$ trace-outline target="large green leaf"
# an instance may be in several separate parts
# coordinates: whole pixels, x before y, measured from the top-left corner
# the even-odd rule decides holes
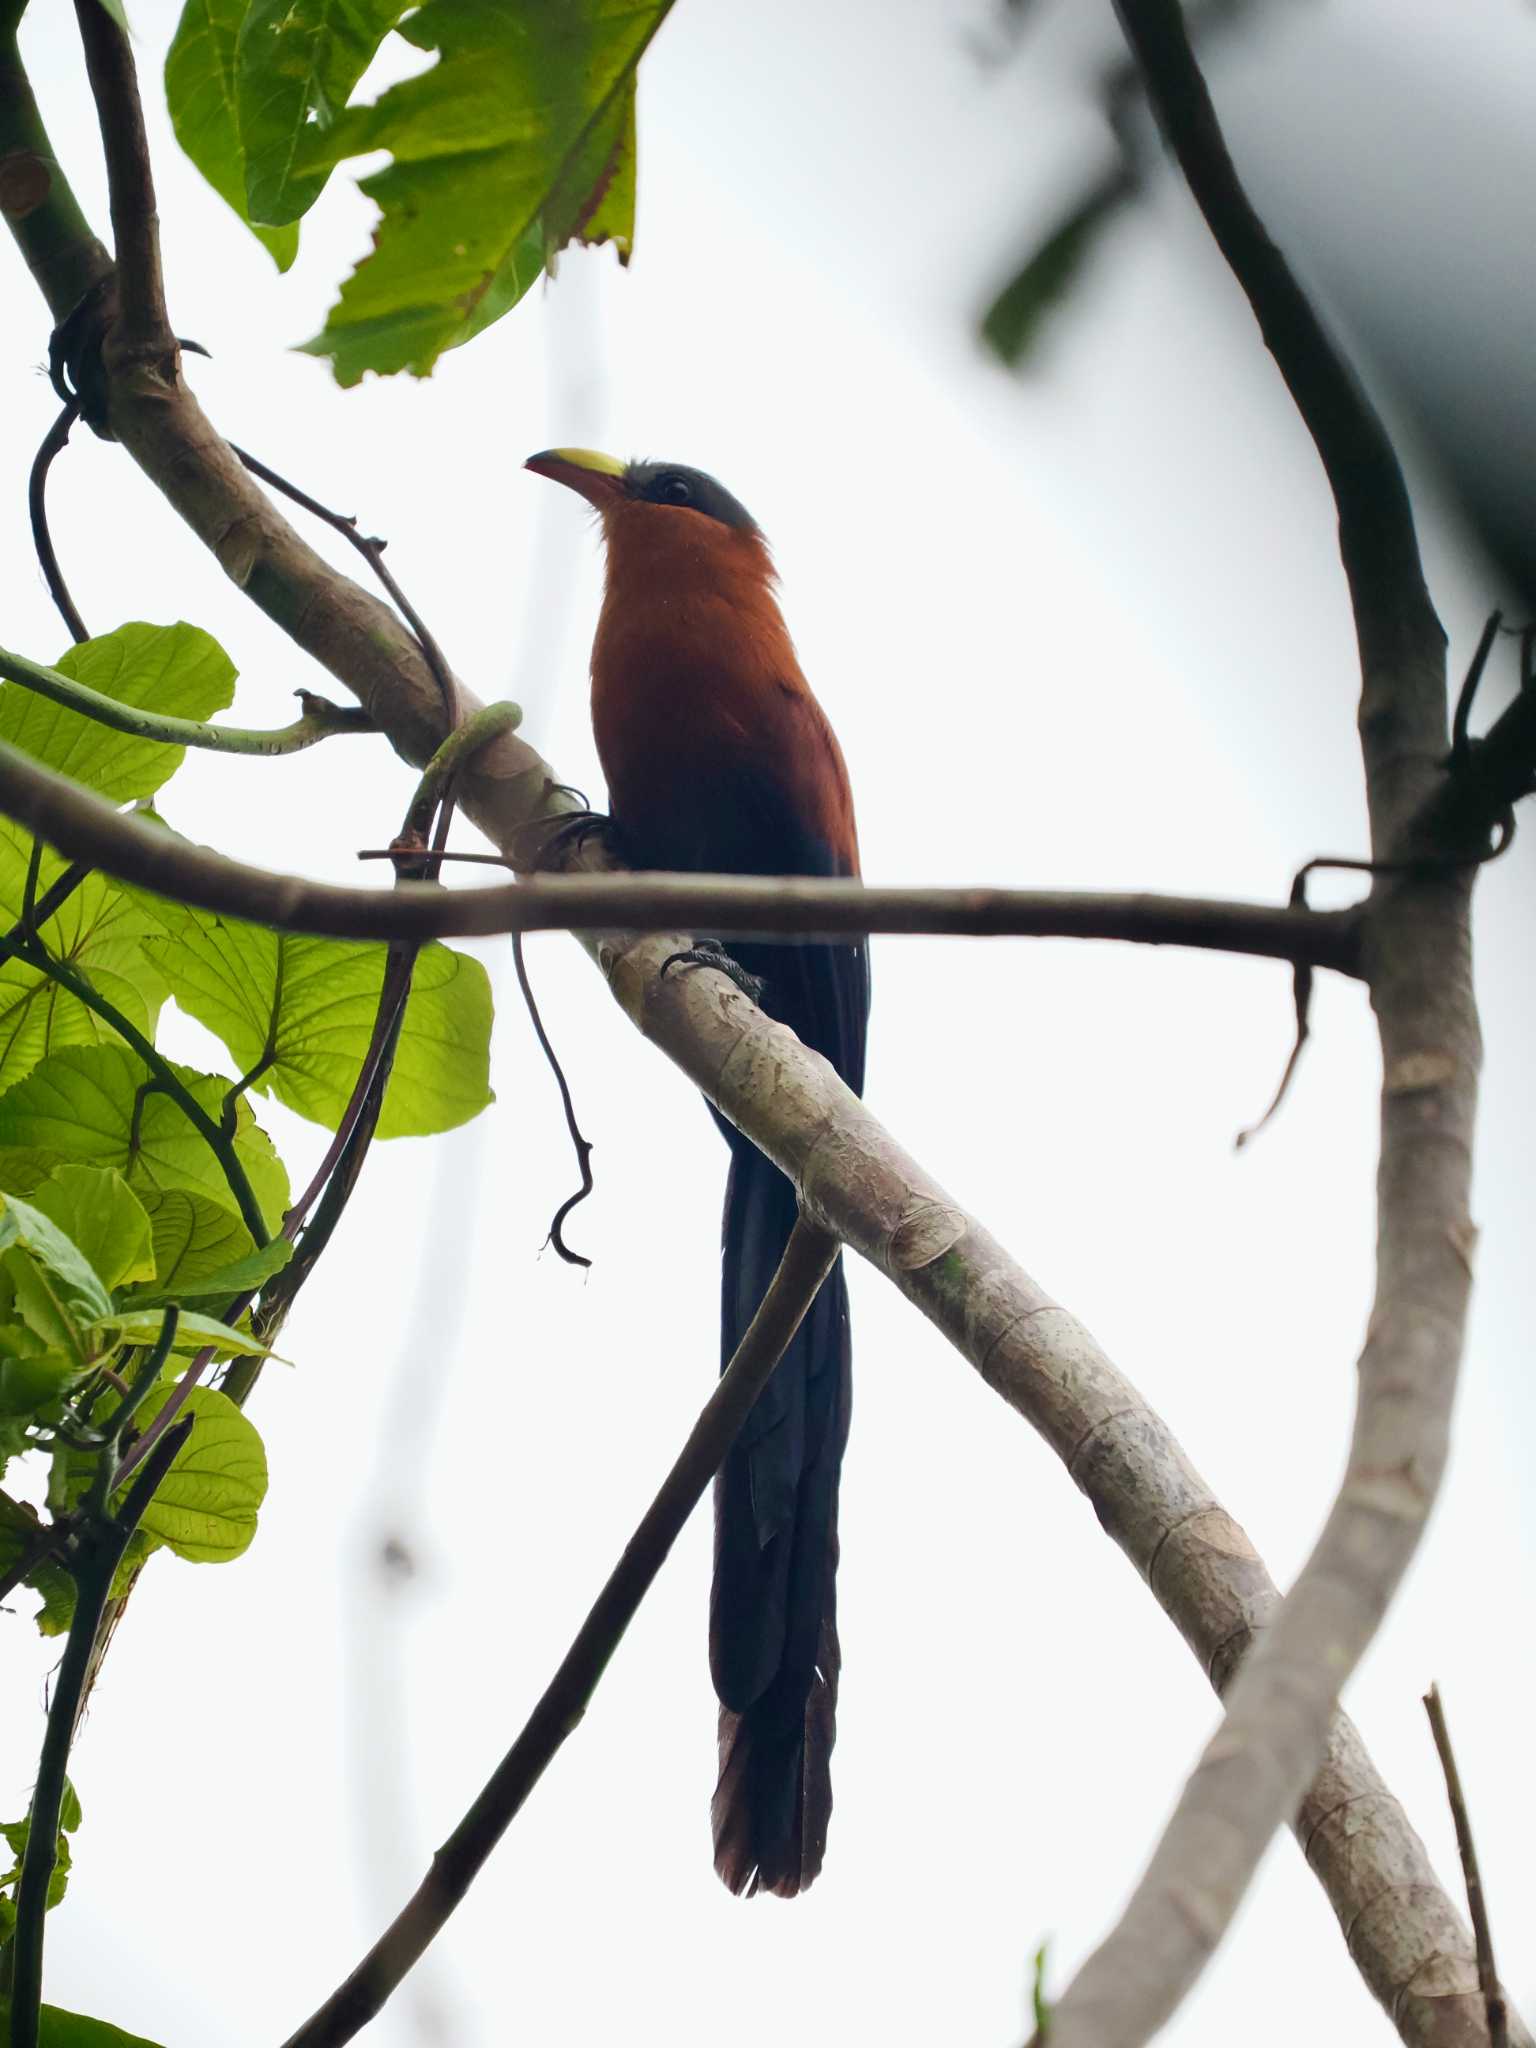
[[[220,645],[201,629],[184,623],[167,626],[133,623],[71,648],[54,665],[57,671],[123,703],[190,719],[205,720],[231,702],[237,673]],[[119,732],[15,684],[0,684],[0,737],[117,803],[154,794],[179,766],[186,749]]]
[[[321,172],[346,158],[383,147],[395,162],[361,184],[382,210],[373,252],[353,271],[322,332],[304,347],[330,357],[339,382],[352,385],[367,371],[428,373],[442,351],[467,340],[518,300],[568,241],[611,241],[626,261],[633,234],[635,70],[671,0],[539,0],[514,8],[493,0],[427,0],[399,32],[440,59],[432,69],[390,88],[374,105],[349,109],[327,125],[313,122],[300,137],[299,169]]]
[[[277,1237],[258,1252],[238,1215],[204,1195],[180,1188],[159,1190],[145,1198],[152,1228],[155,1270],[151,1287],[134,1290],[129,1299],[135,1302],[227,1300],[257,1287],[290,1260],[293,1243]]]
[[[49,951],[86,974],[98,992],[148,1037],[152,1037],[165,988],[161,976],[142,950],[141,938],[162,929],[133,894],[94,872],[83,881],[39,932]],[[46,1055],[67,1045],[117,1042],[113,1028],[38,969],[15,957],[0,963],[0,1093],[21,1079]],[[10,819],[0,818],[0,920],[8,926],[20,917],[33,837]],[[49,849],[40,863],[39,897],[62,871],[64,863]]]
[[[247,11],[246,0],[187,0],[166,59],[164,81],[173,128],[184,151],[222,198],[247,222],[282,271],[288,269],[298,251],[298,225],[267,226],[251,221],[247,209],[247,159],[238,119],[236,79],[236,40]]]
[[[239,1555],[250,1543],[267,1486],[267,1465],[261,1438],[250,1421],[228,1397],[216,1390],[198,1387],[189,1394],[184,1411],[193,1415],[195,1426],[154,1495],[140,1525],[140,1530],[191,1562],[223,1561]]]
[[[342,111],[385,36],[404,10],[399,0],[252,0],[239,33],[234,84],[239,130],[244,146],[247,216],[255,222],[286,223],[298,220],[319,194],[335,161],[302,161],[310,134],[328,129]]]
[[[66,1232],[109,1290],[155,1277],[155,1264],[149,1215],[117,1171],[70,1164],[59,1168],[34,1192],[34,1206]]]
[[[298,936],[201,912],[174,914],[170,930],[145,944],[180,1006],[223,1039],[241,1073],[260,1072],[253,1085],[271,1093],[293,1110],[335,1129],[350,1099],[373,1029],[386,958],[386,947]],[[489,1102],[488,1069],[492,1008],[488,978],[478,960],[434,943],[419,954],[379,1128],[379,1137],[432,1134],[468,1121]]]
[[[116,1168],[135,1191],[186,1188],[234,1209],[234,1198],[213,1152],[173,1099],[150,1084],[149,1071],[130,1049],[120,1044],[66,1049],[43,1061],[24,1081],[0,1098],[0,1187],[36,1185],[36,1170],[73,1161]],[[238,1107],[235,1146],[270,1229],[277,1230],[289,1199],[287,1175],[270,1142],[242,1100]],[[229,1083],[225,1079],[173,1064],[173,1071],[201,1107],[217,1121]]]

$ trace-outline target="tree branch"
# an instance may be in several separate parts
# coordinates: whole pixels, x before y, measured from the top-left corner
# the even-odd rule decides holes
[[[76,1605],[48,1716],[18,1887],[9,2039],[12,2048],[38,2048],[44,1930],[68,1758],[91,1665],[92,1656],[116,1569],[155,1491],[194,1425],[190,1416],[165,1436],[115,1518],[98,1518],[85,1537],[82,1555],[72,1569],[77,1582]]]
[[[1480,1984],[1486,2014],[1489,2048],[1508,2048],[1506,2004],[1497,1973],[1486,1904],[1469,1816],[1438,1685],[1434,1683],[1423,1700],[1445,1780],[1460,1855],[1475,1938]]]
[[[843,880],[605,873],[548,876],[494,888],[448,892],[434,885],[403,883],[392,891],[352,889],[282,875],[229,859],[157,829],[0,741],[0,808],[63,852],[146,889],[198,907],[291,931],[354,939],[418,940],[561,929],[593,934],[621,924],[631,930],[692,928],[722,935],[914,933],[1075,937],[1177,945],[1314,964],[1358,974],[1359,932],[1357,914],[1139,894],[962,889],[876,889]],[[479,714],[467,696],[467,731]]]
[[[0,20],[0,210],[57,323],[92,289],[111,275],[113,266],[109,252],[92,233],[54,155],[24,69],[17,41],[20,7],[8,6]]]
[[[1469,869],[1405,869],[1413,820],[1446,779],[1444,638],[1424,585],[1408,497],[1389,440],[1240,189],[1175,0],[1116,0],[1122,25],[1144,73],[1150,101],[1206,221],[1241,286],[1318,449],[1334,494],[1362,664],[1360,724],[1375,859],[1394,870],[1377,878],[1366,923],[1365,952],[1384,1060],[1376,1302],[1359,1371],[1359,1404],[1345,1479],[1309,1562],[1232,1687],[1224,1721],[1197,1766],[1122,1918],[1052,2010],[1051,2048],[1140,2048],[1176,2008],[1225,1932],[1273,1832],[1290,1814],[1326,1752],[1339,1692],[1371,1640],[1417,1546],[1442,1475],[1469,1288],[1473,1234],[1466,1206],[1479,1045],[1470,984]],[[1481,2037],[1474,1978],[1461,1972],[1435,2039]]]
[[[802,1219],[796,1224],[768,1291],[680,1453],[521,1733],[455,1830],[434,1856],[429,1873],[395,1921],[336,1992],[289,2039],[284,2048],[333,2048],[352,2039],[374,2017],[448,1920],[560,1747],[578,1726],[619,1643],[669,1553],[826,1278],[840,1250],[837,1240]]]
[[[1166,1429],[1092,1342],[934,1183],[927,1181],[824,1063],[709,969],[660,977],[677,935],[635,941],[617,932],[586,940],[632,1019],[790,1176],[817,1189],[822,1219],[899,1283],[1004,1396],[1048,1438],[1220,1686],[1270,1608],[1274,1591],[1242,1534],[1216,1504]],[[249,479],[184,387],[147,380],[130,365],[111,379],[110,420],[123,445],[253,602],[358,697],[404,758],[422,766],[446,730],[440,694],[419,648],[393,613],[311,551]],[[1407,2041],[1428,2048],[1482,2041],[1473,1945],[1415,1837],[1345,1721],[1335,1718],[1329,1756],[1302,1806],[1295,1826],[1340,1918],[1357,1963]],[[530,830],[572,804],[549,767],[514,734],[469,762],[458,787],[465,812],[509,854]],[[1515,2023],[1514,2048],[1531,2048],[1529,2035]]]
[[[222,726],[161,713],[119,701],[55,670],[0,648],[0,677],[113,730],[165,744],[244,755],[278,756],[300,751],[338,733],[372,732],[374,728],[359,707],[337,705],[308,691],[297,692],[305,708],[300,718],[286,727],[268,730]]]
[[[151,164],[132,51],[126,34],[99,0],[76,0],[76,11],[105,154],[117,268],[116,345],[174,376],[177,348],[166,308],[159,252],[159,225]]]

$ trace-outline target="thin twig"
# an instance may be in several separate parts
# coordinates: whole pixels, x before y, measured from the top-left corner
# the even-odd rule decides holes
[[[78,395],[67,400],[39,448],[29,476],[28,497],[30,518],[36,554],[52,599],[74,641],[79,644],[92,637],[74,603],[52,543],[46,508],[46,483],[53,462],[66,445],[82,408]]]
[[[1502,621],[1502,613],[1496,608],[1487,620],[1459,690],[1452,719],[1451,762],[1453,773],[1465,765],[1470,749],[1469,723],[1472,706]]]
[[[543,1023],[528,974],[521,933],[512,934],[513,960],[518,983],[535,1036],[556,1082],[568,1133],[578,1165],[579,1187],[560,1204],[550,1223],[547,1241],[564,1262],[586,1269],[591,1267],[591,1260],[567,1246],[562,1230],[568,1217],[592,1192],[594,1183],[590,1163],[592,1146],[578,1127],[569,1083]]]
[[[1444,1775],[1463,1870],[1477,1956],[1479,1981],[1485,2007],[1490,2048],[1508,2048],[1508,2013],[1496,1966],[1485,1898],[1467,1808],[1438,1685],[1434,1683],[1423,1700]]]
[[[0,677],[114,731],[163,744],[241,755],[278,756],[299,752],[337,733],[374,733],[373,723],[360,707],[340,705],[301,689],[302,717],[283,728],[263,729],[221,726],[158,712],[113,698],[50,667],[0,648]]]
[[[68,1758],[97,1635],[116,1569],[155,1491],[189,1434],[194,1422],[190,1416],[165,1436],[116,1517],[98,1521],[84,1539],[81,1557],[71,1568],[77,1584],[77,1598],[65,1651],[49,1709],[17,1893],[11,2009],[10,2048],[37,2048],[41,1997],[43,1944],[49,1887],[56,1859],[58,1829]]]
[[[627,1627],[836,1259],[838,1242],[803,1220],[797,1223],[764,1300],[671,1469],[522,1731],[454,1831],[435,1855],[429,1873],[395,1921],[336,1992],[289,2039],[284,2048],[340,2048],[374,2017],[446,1923],[559,1748],[578,1725]]]
[[[447,730],[453,731],[463,719],[458,685],[438,643],[383,560],[387,540],[359,532],[356,515],[343,515],[332,510],[232,441],[228,446],[247,470],[332,528],[362,555],[412,632],[438,686]]]

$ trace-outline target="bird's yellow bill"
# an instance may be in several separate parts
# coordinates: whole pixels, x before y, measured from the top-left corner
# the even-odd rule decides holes
[[[551,448],[529,458],[526,466],[554,462],[587,471],[614,477],[623,477],[627,466],[623,461],[599,451],[581,448]]]

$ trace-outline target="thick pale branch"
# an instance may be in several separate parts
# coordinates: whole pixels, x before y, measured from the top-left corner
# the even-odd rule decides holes
[[[591,941],[630,1014],[775,1159],[804,1183],[826,1221],[900,1283],[1009,1401],[1048,1436],[1220,1684],[1274,1597],[1248,1545],[1204,1489],[1162,1424],[1109,1365],[1085,1331],[1048,1300],[940,1191],[923,1179],[829,1069],[709,969],[661,977],[661,965],[678,939]],[[419,648],[393,614],[309,549],[247,476],[185,389],[126,367],[111,381],[111,423],[124,445],[251,599],[358,697],[405,758],[423,764],[443,734],[442,698]],[[1335,1720],[1333,1747],[1296,1823],[1361,1968],[1408,2041],[1429,2048],[1478,2039],[1481,2015],[1472,1945],[1412,1833],[1345,1724]],[[556,777],[515,734],[471,762],[458,790],[467,814],[507,852],[562,803]],[[1511,2028],[1518,2048],[1531,2048],[1528,2034]]]
[[[633,940],[617,935],[598,943],[597,958],[631,1019],[796,1181],[808,1208],[894,1281],[1056,1451],[1106,1529],[1143,1575],[1220,1692],[1278,1609],[1278,1593],[1245,1534],[1220,1505],[1161,1419],[1109,1361],[1087,1330],[1052,1300],[987,1233],[914,1163],[821,1059],[760,1013],[725,978],[708,970],[658,977],[676,936]],[[1397,1801],[1379,1779],[1352,1724],[1335,1712],[1310,1786],[1299,1793],[1286,1815],[1330,1898],[1357,1965],[1405,2040],[1419,2048],[1482,2048],[1482,2010],[1473,1942]],[[1530,2034],[1512,2017],[1511,2042],[1532,2048]]]
[[[1176,2008],[1225,1932],[1274,1830],[1288,1817],[1326,1752],[1339,1693],[1374,1635],[1418,1543],[1442,1475],[1469,1286],[1472,1233],[1466,1206],[1479,1045],[1470,988],[1467,870],[1420,870],[1379,879],[1366,929],[1366,954],[1384,1059],[1377,1296],[1359,1372],[1359,1406],[1345,1479],[1309,1562],[1231,1689],[1225,1719],[1197,1766],[1122,1918],[1052,2011],[1052,2048],[1140,2048]],[[1396,864],[1412,851],[1408,827],[1446,777],[1443,636],[1425,590],[1407,495],[1390,442],[1239,188],[1175,0],[1116,0],[1154,108],[1212,233],[1245,292],[1324,463],[1335,496],[1362,660],[1361,735],[1376,860]],[[1463,1970],[1437,2015],[1434,2040],[1482,2039],[1481,2003]]]

